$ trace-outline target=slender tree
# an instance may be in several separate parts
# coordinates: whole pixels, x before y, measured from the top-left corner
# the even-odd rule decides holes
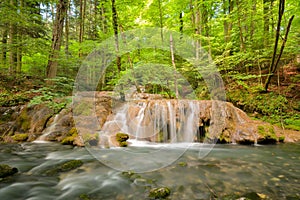
[[[282,18],[284,13],[285,5],[285,0],[280,0],[279,4],[278,15],[278,19],[276,33],[274,48],[273,53],[272,60],[271,64],[269,68],[269,73],[265,82],[264,88],[266,92],[267,91],[272,77],[273,77],[276,71],[281,57],[287,40],[290,29],[294,16],[294,15],[290,18],[286,29],[285,36],[283,39],[283,42],[281,46],[280,52],[276,60],[276,54],[279,40],[281,23]]]
[[[56,10],[56,15],[54,24],[53,28],[52,39],[51,51],[49,56],[47,68],[46,70],[47,74],[47,78],[52,78],[56,77],[58,64],[59,52],[61,45],[63,33],[64,21],[67,11],[68,4],[68,0],[59,0]]]

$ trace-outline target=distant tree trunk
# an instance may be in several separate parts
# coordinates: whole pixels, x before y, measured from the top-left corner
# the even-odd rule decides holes
[[[121,76],[121,56],[119,54],[119,46],[118,29],[118,17],[116,8],[115,4],[115,0],[111,0],[112,4],[112,23],[114,31],[115,43],[115,49],[117,56],[116,55],[116,60],[117,68],[119,76]],[[125,101],[125,96],[122,85],[121,84],[120,92],[121,100]]]
[[[238,23],[239,32],[240,46],[240,51],[244,53],[246,53],[246,48],[244,39],[244,35],[241,21],[242,20],[241,17],[241,11],[240,6],[241,8],[240,1],[241,0],[236,0],[237,9],[238,13],[237,11]],[[250,73],[249,72],[249,67],[250,66],[246,65],[246,74]],[[244,60],[242,63],[243,67],[244,65]]]
[[[181,35],[181,39],[183,36],[183,25],[184,27],[183,18],[183,12],[181,11],[179,16],[180,24],[179,31]]]
[[[70,23],[69,21],[69,17],[71,14],[70,3],[68,0],[67,7],[67,11],[65,11],[69,14],[65,17],[65,53],[67,57],[68,57],[70,53],[69,50],[69,29],[70,31],[69,27]]]
[[[223,30],[224,32],[224,40],[227,44],[228,40],[228,20],[226,19],[225,18],[223,24],[224,28]],[[224,19],[227,14],[227,11],[226,0],[223,0],[223,11]]]
[[[277,49],[280,33],[281,22],[284,11],[285,0],[280,0],[279,6],[278,19],[276,35],[273,53],[272,60],[271,64],[269,68],[269,73],[265,82],[264,88],[266,92],[268,89],[268,87],[270,83],[271,79],[276,71],[281,57],[287,40],[289,31],[294,17],[294,14],[289,20],[288,25],[286,29],[285,36],[283,39],[283,40],[279,54],[276,60],[276,55]]]
[[[231,39],[232,24],[232,23],[230,20],[228,23],[228,35],[226,36],[227,38],[228,43]],[[233,11],[234,7],[234,0],[229,0],[228,15],[230,16]]]
[[[9,62],[10,60],[9,73],[13,75],[17,74],[16,73],[17,67],[17,47],[16,43],[17,39],[17,28],[15,22],[12,20],[11,19],[9,26]],[[10,0],[10,5],[16,12],[16,4],[17,4],[16,0]]]
[[[102,29],[101,27],[103,33],[106,34],[107,32],[107,22],[105,14],[105,10],[104,3],[102,3],[101,6],[101,25]]]
[[[256,17],[256,0],[253,0],[252,5],[251,17],[250,26],[250,40],[251,44],[253,41],[253,37],[255,29],[255,20],[253,19],[255,15]]]
[[[99,23],[99,19],[98,14],[99,4],[98,0],[94,0],[94,4],[93,17],[94,19],[92,27],[92,39],[97,39],[98,37],[98,32],[97,27]]]
[[[86,4],[86,0],[80,0],[80,5],[79,22],[79,37],[78,39],[80,47],[79,48],[79,57],[82,57],[82,49],[81,45],[83,41],[84,32],[85,26],[85,18]]]
[[[175,98],[178,99],[179,94],[178,90],[177,77],[176,67],[175,60],[174,52],[173,39],[172,34],[170,34],[170,47],[171,57],[172,63],[174,70],[174,78],[175,94]]]
[[[7,57],[7,37],[8,33],[7,29],[4,29],[2,36],[1,45],[2,43],[1,59],[1,65],[4,67],[6,67]]]
[[[202,42],[201,38],[202,34],[202,30],[201,17],[201,13],[198,3],[198,1],[196,1],[196,4],[197,8],[196,6],[195,19],[195,33],[197,38],[196,41],[196,60],[198,60],[201,55],[201,52],[198,51],[201,51]],[[200,56],[199,54],[200,52]]]
[[[63,33],[64,21],[67,10],[68,2],[68,0],[59,0],[56,10],[56,15],[54,24],[53,29],[52,42],[51,51],[49,56],[47,68],[46,72],[47,78],[52,78],[56,77],[57,71],[59,52],[60,50]]]
[[[160,25],[161,37],[162,43],[164,39],[163,36],[163,15],[162,4],[161,0],[158,0],[158,4],[159,14],[159,21]]]
[[[264,27],[264,46],[267,47],[269,43],[269,34],[270,18],[270,0],[263,0],[263,11]]]

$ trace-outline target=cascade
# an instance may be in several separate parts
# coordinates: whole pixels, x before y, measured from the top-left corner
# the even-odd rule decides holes
[[[42,143],[46,142],[46,140],[47,136],[51,134],[55,131],[57,124],[57,123],[59,119],[59,114],[56,114],[54,117],[53,121],[50,126],[43,130],[42,135],[37,138],[34,142],[37,143]]]
[[[123,132],[130,135],[130,139],[139,140],[144,140],[152,142],[177,143],[178,142],[190,142],[199,141],[199,126],[201,121],[200,116],[200,109],[198,101],[180,100],[138,100],[140,101],[135,101],[125,104],[112,115],[109,118],[103,126],[100,133],[100,137],[104,135],[112,135],[118,132]]]

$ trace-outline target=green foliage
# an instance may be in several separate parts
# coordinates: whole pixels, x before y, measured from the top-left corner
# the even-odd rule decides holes
[[[47,81],[51,81],[51,85],[45,86],[36,90],[32,90],[29,92],[38,94],[30,101],[30,106],[35,105],[43,103],[47,103],[48,106],[56,112],[60,111],[63,108],[69,103],[71,102],[71,98],[61,98],[71,94],[73,88],[72,86],[73,80],[65,77],[57,77],[57,78],[49,80]]]

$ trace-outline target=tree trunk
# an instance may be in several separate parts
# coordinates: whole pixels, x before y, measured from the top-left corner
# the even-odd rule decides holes
[[[202,30],[201,17],[201,13],[198,3],[198,1],[196,1],[196,4],[197,8],[196,6],[195,21],[195,33],[197,38],[196,41],[196,60],[198,60],[201,55],[201,50],[202,42],[201,38],[202,34]],[[200,56],[199,54],[200,52]]]
[[[17,43],[16,45],[17,37],[17,28],[15,22],[12,20],[11,19],[9,26],[9,62],[10,60],[9,72],[11,75],[15,75],[16,74],[17,66]],[[18,3],[14,0],[10,0],[10,5],[15,12],[16,10],[16,3]]]
[[[267,47],[268,47],[269,41],[269,28],[270,24],[269,20],[270,16],[270,0],[263,0],[263,11],[264,27],[264,46]]]
[[[51,51],[49,56],[47,68],[46,72],[47,78],[52,78],[56,77],[57,71],[58,61],[61,44],[63,33],[64,22],[65,16],[67,12],[68,0],[59,0],[56,10],[56,15],[54,24],[53,29],[52,42]]]
[[[69,16],[71,16],[70,2],[68,1],[66,14],[67,12],[68,14],[65,18],[65,51],[66,57],[68,57],[70,53],[69,52],[69,29],[70,31],[69,27],[70,23],[69,22]]]
[[[81,45],[83,41],[83,40],[85,25],[84,21],[85,21],[86,0],[80,0],[80,5],[79,22],[79,37],[78,39],[80,48],[79,46],[79,54],[78,52],[79,57],[80,57],[84,56],[82,54],[82,49]]]
[[[116,58],[116,62],[119,78],[121,75],[121,56],[119,54],[119,46],[118,29],[118,19],[117,12],[115,4],[115,0],[111,0],[112,4],[112,23],[114,31],[115,43]],[[120,86],[120,94],[121,100],[125,101],[125,95],[123,90],[123,86],[121,84]]]
[[[181,10],[179,17],[180,24],[179,31],[181,35],[181,39],[183,36],[183,28],[184,24],[183,19],[183,13]]]
[[[285,0],[280,0],[279,6],[278,19],[276,35],[274,48],[273,53],[272,61],[270,66],[269,69],[269,73],[265,82],[264,88],[266,92],[268,89],[268,87],[270,83],[271,79],[276,71],[281,57],[287,40],[289,31],[294,17],[294,14],[289,20],[288,25],[285,34],[285,38],[284,36],[283,40],[279,54],[276,60],[276,55],[279,37],[280,35],[280,29],[282,17],[284,13],[284,8]]]
[[[7,57],[7,39],[8,39],[7,37],[8,33],[7,29],[4,29],[2,36],[1,44],[2,48],[1,57],[1,64],[4,69],[6,67]]]
[[[102,3],[101,6],[101,23],[102,31],[105,35],[107,32],[107,23],[105,14],[105,10],[104,3]]]
[[[177,77],[176,67],[174,54],[173,39],[172,34],[170,34],[170,47],[171,57],[172,63],[174,70],[174,80],[175,94],[175,98],[178,99],[179,94],[178,90]]]
[[[159,21],[160,25],[161,37],[162,43],[164,39],[163,36],[163,17],[162,4],[161,0],[158,0],[159,15]]]

